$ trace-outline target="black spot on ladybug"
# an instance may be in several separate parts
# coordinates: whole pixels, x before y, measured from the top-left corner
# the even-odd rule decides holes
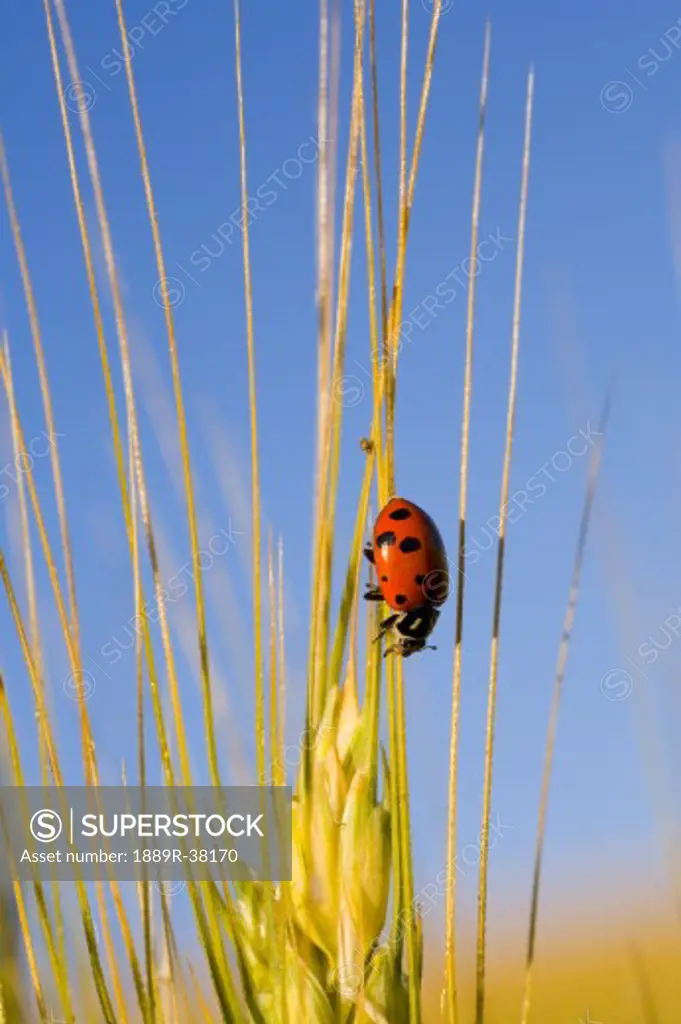
[[[400,543],[400,550],[406,554],[418,551],[421,547],[421,542],[417,538],[411,537],[407,537]]]
[[[395,600],[398,605],[401,605],[406,603],[407,599],[406,595],[401,594],[397,594],[399,595],[396,595]]]
[[[421,585],[424,583],[425,577],[423,574],[419,574],[415,576],[415,581],[417,585]]]
[[[387,575],[384,575],[381,577],[381,581],[384,582],[388,582],[388,577]]]
[[[395,545],[396,541],[396,536],[394,532],[390,531],[386,531],[379,536],[376,540],[376,543],[379,548],[385,546],[390,546]]]
[[[391,512],[389,517],[394,520],[400,521],[401,520],[405,520],[411,517],[411,512],[408,508],[400,507]]]

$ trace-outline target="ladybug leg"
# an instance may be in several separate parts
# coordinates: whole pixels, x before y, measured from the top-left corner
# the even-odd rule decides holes
[[[427,644],[418,640],[411,640],[404,638],[399,641],[385,651],[384,658],[390,653],[397,653],[406,658],[420,651],[429,649],[433,650],[437,650],[436,646]]]
[[[374,643],[380,641],[385,635],[397,622],[400,618],[400,613],[396,613],[388,617],[380,623],[379,631],[377,635],[374,639]]]
[[[402,648],[401,642],[398,642],[389,647],[385,649],[383,657],[386,658],[389,654],[394,653],[398,654],[403,653]]]
[[[375,601],[379,601],[383,600],[383,595],[378,587],[369,582],[367,585],[367,589],[364,595],[365,600]],[[363,551],[364,555],[373,567],[375,564],[375,560],[373,546],[370,541],[364,548]]]

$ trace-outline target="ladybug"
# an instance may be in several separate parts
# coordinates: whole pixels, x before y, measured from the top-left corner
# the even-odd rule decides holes
[[[368,584],[364,597],[371,601],[385,601],[394,612],[381,623],[377,642],[394,626],[399,635],[398,642],[384,653],[396,652],[405,657],[427,648],[436,649],[424,643],[434,628],[440,613],[439,609],[449,596],[449,579],[445,546],[437,526],[427,513],[415,504],[401,497],[393,497],[377,516],[373,531],[373,542],[365,547],[364,554],[376,569],[377,585]]]

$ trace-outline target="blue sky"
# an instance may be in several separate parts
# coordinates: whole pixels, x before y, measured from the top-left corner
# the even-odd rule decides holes
[[[550,694],[586,478],[588,454],[563,456],[572,437],[595,426],[610,376],[618,371],[617,391],[560,720],[548,838],[547,879],[563,894],[569,865],[589,863],[570,884],[575,893],[630,862],[645,869],[637,884],[659,872],[656,835],[639,747],[647,708],[654,709],[654,750],[673,767],[678,714],[676,637],[650,662],[637,650],[647,642],[665,646],[663,624],[681,605],[677,575],[679,317],[675,261],[680,155],[681,14],[673,4],[574,3],[565,9],[528,0],[512,9],[498,0],[487,7],[456,3],[443,15],[408,251],[404,314],[412,326],[401,357],[397,431],[397,487],[436,518],[451,552],[455,551],[465,306],[462,265],[469,253],[470,207],[485,13],[492,18],[492,56],[480,236],[492,239],[478,282],[469,526],[471,541],[488,546],[485,524],[497,514],[506,406],[526,74],[534,60],[536,82],[517,417],[511,491],[539,477],[546,488],[509,527],[502,627],[494,809],[508,829],[493,855],[494,895],[521,906],[527,891]],[[127,0],[136,78],[168,269],[178,300],[175,312],[206,553],[211,643],[231,710],[221,713],[226,764],[252,763],[247,375],[240,235],[231,218],[240,207],[232,7],[221,0],[177,0],[164,22],[146,0]],[[104,397],[41,4],[8,0],[2,14],[2,128],[37,298],[57,419],[72,529],[85,654],[95,688],[89,703],[106,781],[115,782],[122,758],[134,757],[134,658],[123,628],[133,611]],[[299,733],[308,608],[315,386],[314,160],[317,75],[317,18],[302,4],[247,8],[242,27],[250,192],[263,200],[251,227],[264,520],[285,541],[292,742]],[[95,135],[131,331],[148,467],[167,578],[180,577],[189,556],[172,419],[169,367],[152,251],[113,4],[69,5]],[[453,601],[436,629],[438,648],[407,666],[412,798],[419,884],[426,884],[444,865]],[[460,846],[478,837],[494,567],[494,551],[482,551],[470,571],[464,655]],[[346,373],[354,378],[345,416],[337,541],[340,567],[349,548],[363,457],[358,442],[369,426],[368,338],[362,216],[357,212]],[[0,241],[0,318],[10,333],[17,393],[27,438],[39,438],[44,424],[20,281],[4,208]],[[379,58],[389,256],[394,258],[398,139],[399,18],[379,0]],[[76,704],[65,698],[67,665],[41,562],[43,627],[68,776],[77,779]],[[26,745],[31,742],[32,704],[5,607],[0,656]],[[409,127],[413,137],[430,16],[418,0],[411,8]],[[189,661],[181,661],[197,764],[202,764],[201,713]],[[18,579],[15,485],[9,483],[0,529]],[[343,39],[341,150],[346,148],[351,33],[346,16]],[[35,475],[57,543],[48,458],[36,458]],[[179,646],[191,627],[191,598],[172,605]],[[439,309],[426,302],[447,279],[458,293]],[[3,421],[3,466],[12,458]],[[112,315],[107,305],[108,336],[115,355]]]

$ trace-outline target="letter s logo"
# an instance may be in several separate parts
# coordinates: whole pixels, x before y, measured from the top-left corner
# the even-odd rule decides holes
[[[58,838],[62,831],[63,827],[61,819],[56,812],[48,809],[44,809],[35,813],[31,819],[30,826],[31,833],[37,841],[44,843],[49,843],[53,842]]]

